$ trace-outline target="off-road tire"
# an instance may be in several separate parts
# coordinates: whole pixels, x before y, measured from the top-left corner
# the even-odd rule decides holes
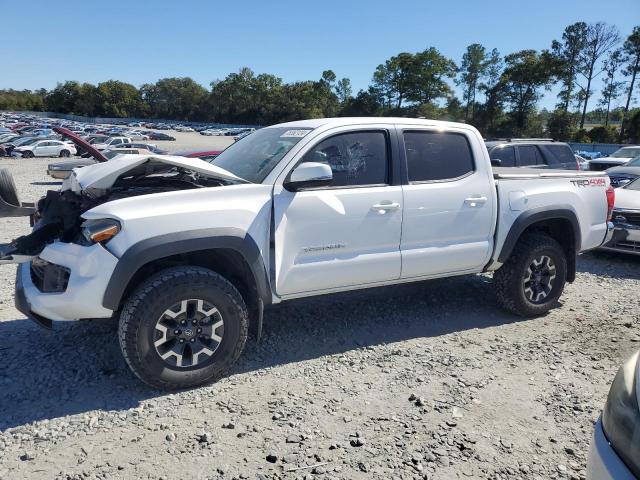
[[[61,150],[59,154],[60,157],[64,157],[65,158],[70,157],[70,151],[68,150]]]
[[[493,278],[497,300],[500,306],[513,313],[525,317],[534,317],[544,315],[557,304],[558,300],[562,293],[566,282],[567,266],[566,254],[558,242],[544,233],[529,233],[519,239],[508,260],[494,273]],[[549,257],[555,265],[555,278],[551,291],[542,303],[534,303],[528,299],[525,293],[524,280],[529,267],[535,259],[543,255]]]
[[[20,204],[17,191],[16,186],[13,179],[11,175],[7,169],[0,169],[0,197],[6,202],[10,204],[15,206],[19,206]]]
[[[213,382],[222,377],[236,361],[244,348],[248,333],[248,312],[244,300],[236,288],[222,276],[205,268],[191,266],[171,267],[160,271],[138,287],[128,298],[120,315],[118,334],[120,346],[125,360],[131,369],[142,381],[155,388],[165,390],[173,390],[193,387]],[[168,365],[159,355],[153,343],[153,337],[157,322],[163,312],[173,304],[182,300],[195,298],[202,299],[216,306],[224,319],[224,334],[221,342],[211,357],[211,363],[206,363],[201,367],[196,366],[186,369]]]

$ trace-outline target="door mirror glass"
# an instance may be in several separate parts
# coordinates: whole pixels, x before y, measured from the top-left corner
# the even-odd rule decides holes
[[[502,160],[497,158],[493,159],[491,159],[491,165],[494,166],[498,167],[502,165]]]
[[[288,180],[284,184],[285,188],[290,191],[297,191],[306,188],[315,188],[329,185],[333,179],[332,171],[330,166],[326,164],[317,162],[305,162],[298,165],[291,173]]]

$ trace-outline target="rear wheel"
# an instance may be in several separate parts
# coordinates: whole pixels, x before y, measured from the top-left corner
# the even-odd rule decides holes
[[[12,177],[8,170],[4,169],[0,169],[0,197],[6,202],[10,204],[15,206],[19,206],[20,204],[16,187]]]
[[[119,325],[119,341],[125,359],[134,373],[147,384],[160,389],[175,389],[192,387],[215,381],[225,374],[235,362],[244,348],[248,331],[248,315],[246,305],[236,288],[222,276],[205,268],[186,266],[166,269],[156,274],[138,288],[128,299],[121,313]]]
[[[61,150],[59,156],[62,157],[69,157],[70,155],[70,151],[68,150]]]
[[[531,233],[524,236],[520,239],[506,263],[493,275],[498,302],[502,307],[520,316],[531,317],[542,315],[548,312],[557,302],[562,293],[566,282],[567,264],[566,254],[557,241],[543,233]]]

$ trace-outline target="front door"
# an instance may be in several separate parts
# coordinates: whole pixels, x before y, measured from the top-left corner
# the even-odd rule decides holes
[[[333,180],[330,186],[291,193],[281,185],[274,186],[275,250],[276,293],[283,296],[363,285],[398,279],[400,275],[400,241],[402,217],[402,186],[391,184],[391,154],[389,130],[368,128],[326,136],[301,154],[301,159],[294,163],[319,162],[330,164],[333,174]]]

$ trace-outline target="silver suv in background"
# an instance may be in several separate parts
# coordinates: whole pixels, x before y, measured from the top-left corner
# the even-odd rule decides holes
[[[521,167],[570,170],[580,170],[580,166],[571,148],[567,143],[556,142],[550,139],[502,139],[485,142],[493,166],[506,167]]]

